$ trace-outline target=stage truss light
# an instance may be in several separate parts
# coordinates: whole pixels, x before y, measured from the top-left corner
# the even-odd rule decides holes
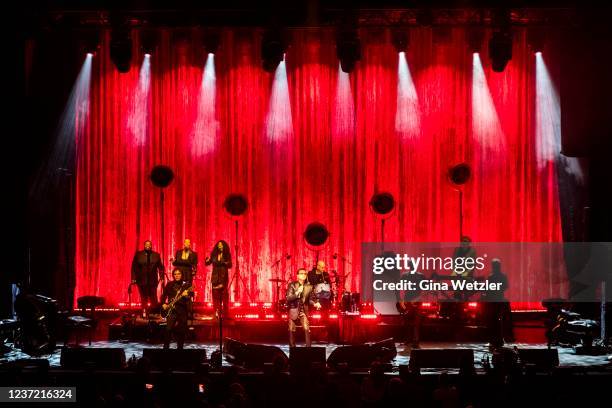
[[[336,44],[337,52],[337,56],[340,61],[342,71],[346,73],[351,73],[354,69],[356,64],[361,58],[361,43],[356,30],[348,30],[346,31],[340,31],[338,34]]]
[[[220,42],[220,33],[215,30],[205,30],[203,34],[203,41],[204,49],[207,55],[210,54],[216,54],[218,50]]]
[[[529,27],[527,30],[527,43],[532,52],[537,53],[542,52],[545,44],[545,33],[541,28],[537,27]]]
[[[470,53],[479,53],[481,52],[484,39],[484,33],[482,29],[478,28],[469,28],[467,34],[468,49]]]
[[[158,42],[158,36],[156,32],[152,30],[142,30],[140,36],[140,47],[143,54],[151,56],[155,54],[156,49]]]
[[[512,35],[510,31],[495,31],[489,41],[488,51],[492,66],[493,72],[503,72],[508,63],[512,58]]]
[[[132,55],[132,42],[130,29],[127,27],[117,27],[112,29],[110,47],[110,58],[120,73],[126,73],[130,70]]]
[[[410,40],[409,33],[407,28],[393,29],[391,33],[393,45],[398,53],[401,52],[406,52],[409,46]]]
[[[100,47],[100,38],[99,33],[96,29],[91,31],[86,31],[82,33],[82,50],[87,54],[96,55],[96,54]]]
[[[264,71],[271,73],[275,71],[278,66],[283,59],[286,51],[286,45],[281,33],[280,30],[275,29],[271,29],[266,31],[263,35],[261,46],[262,62]]]

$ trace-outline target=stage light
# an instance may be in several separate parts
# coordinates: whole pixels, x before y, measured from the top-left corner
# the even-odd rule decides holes
[[[283,59],[278,65],[275,72],[269,103],[268,111],[265,122],[265,134],[268,140],[272,142],[285,142],[291,139],[293,132],[293,123],[292,118],[291,105],[285,60]]]
[[[128,128],[131,133],[131,136],[137,146],[141,146],[145,144],[147,140],[149,117],[150,86],[151,82],[150,67],[150,54],[145,54],[143,60],[140,70],[138,83],[133,97],[127,121]]]
[[[267,72],[274,72],[283,60],[286,49],[285,41],[283,39],[280,30],[272,29],[264,32],[261,45],[261,50],[263,69]]]
[[[82,48],[85,53],[92,56],[96,54],[100,47],[100,40],[99,33],[96,29],[92,31],[87,31],[82,34]]]
[[[140,47],[142,52],[146,55],[151,55],[155,54],[156,49],[158,41],[158,36],[156,32],[152,30],[142,30],[140,34]]]
[[[406,52],[409,46],[409,31],[405,28],[403,29],[396,29],[392,30],[391,34],[392,38],[392,43],[398,53],[402,52]]]
[[[356,30],[348,30],[344,31],[340,31],[337,36],[336,42],[337,56],[340,61],[342,71],[346,73],[351,73],[354,69],[356,64],[361,58],[361,43]]]
[[[338,68],[336,91],[334,101],[334,113],[332,117],[332,137],[336,140],[347,140],[354,136],[355,128],[355,115],[354,100],[351,87],[350,75],[342,71],[340,62]]]
[[[559,95],[556,87],[551,77],[547,67],[542,53],[538,51],[535,55],[536,69],[536,101],[535,105],[536,133],[536,155],[538,166],[541,169],[558,160],[559,166],[563,168],[565,172],[572,175],[578,183],[582,184],[584,181],[584,173],[577,158],[564,156],[561,152],[561,111]]]
[[[545,44],[545,35],[544,31],[540,28],[536,27],[529,27],[527,30],[527,43],[531,50],[535,53],[542,52]]]
[[[397,100],[395,122],[395,130],[403,139],[412,139],[417,137],[420,133],[420,114],[419,103],[415,85],[408,64],[406,57],[405,52],[399,52],[398,57],[398,73]]]
[[[126,27],[118,27],[112,29],[110,47],[110,58],[113,63],[121,73],[126,73],[130,70],[132,54],[132,42],[130,30]]]
[[[512,58],[512,34],[508,31],[495,31],[490,39],[488,49],[493,71],[498,72],[503,72],[508,63]]]
[[[493,99],[491,95],[486,76],[478,53],[474,53],[472,57],[473,58],[472,81],[472,132],[474,139],[491,152],[501,152],[505,141],[501,125]]]
[[[213,53],[208,53],[203,73],[198,100],[197,117],[193,129],[191,137],[192,153],[195,157],[201,157],[215,150],[216,145],[220,128],[220,124],[217,119],[216,106],[216,82],[215,59]]]
[[[218,31],[210,29],[212,30],[205,30],[203,34],[203,39],[204,49],[207,55],[216,54],[219,47],[220,41],[220,35]]]
[[[480,53],[481,51],[484,39],[484,33],[482,29],[478,28],[469,28],[467,34],[468,50],[472,53]]]

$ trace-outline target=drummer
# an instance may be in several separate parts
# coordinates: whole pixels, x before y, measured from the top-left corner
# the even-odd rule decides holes
[[[317,263],[315,268],[308,273],[308,281],[313,287],[314,292],[321,304],[325,307],[329,301],[331,303],[331,291],[330,278],[328,273],[326,270],[326,265],[324,261],[320,260]]]

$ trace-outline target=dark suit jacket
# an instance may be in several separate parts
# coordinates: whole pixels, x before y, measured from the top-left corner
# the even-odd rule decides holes
[[[210,259],[204,264],[208,265],[212,264],[213,266],[211,276],[211,280],[212,288],[215,289],[215,286],[222,285],[222,287],[217,289],[226,289],[228,282],[229,278],[229,274],[228,269],[232,267],[231,261],[219,261]]]
[[[182,257],[183,249],[181,249],[176,252],[172,265],[178,268],[182,271],[183,275],[183,280],[191,281],[195,275],[197,271],[197,266],[198,262],[197,253],[193,251],[190,251],[187,259],[183,261]]]
[[[314,297],[313,289],[312,285],[305,283],[302,293],[299,297],[296,294],[296,292],[299,287],[299,282],[295,281],[290,283],[287,289],[286,294],[287,305],[289,310],[289,314],[290,318],[294,320],[298,318],[299,312],[300,304],[303,304],[304,313],[308,315],[309,306],[314,306],[316,300]]]
[[[163,279],[164,269],[159,252],[151,251],[149,261],[145,250],[135,252],[135,254],[132,262],[131,275],[133,282],[134,280],[140,285],[156,285],[160,279]]]

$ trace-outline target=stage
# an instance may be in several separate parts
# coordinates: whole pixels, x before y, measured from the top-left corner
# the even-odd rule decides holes
[[[559,369],[574,369],[582,373],[589,371],[610,373],[612,369],[612,353],[599,355],[577,355],[573,348],[562,348],[557,348],[559,356]],[[474,351],[474,364],[477,373],[485,373],[482,364],[483,358],[491,357],[487,343],[462,343],[438,341],[429,341],[420,343],[420,349],[470,349]],[[105,341],[94,341],[91,346],[84,345],[80,347],[105,348],[122,348],[125,352],[126,358],[142,358],[143,349],[156,348],[162,348],[161,343],[132,342],[104,340]],[[397,357],[392,361],[393,373],[397,374],[400,366],[409,364],[411,348],[401,343],[396,343]],[[212,342],[202,342],[194,343],[186,342],[185,349],[205,349],[208,357],[218,348],[218,343]],[[11,348],[0,360],[0,364],[32,357],[15,348]],[[58,347],[53,353],[38,356],[48,360],[51,367],[60,368],[61,347]],[[511,343],[504,346],[511,348],[515,346],[521,349],[537,349],[546,348],[546,343]],[[320,342],[313,342],[314,347],[325,347],[327,357],[340,345]],[[422,374],[438,374],[443,371],[451,373],[458,371],[451,369],[423,369]],[[290,351],[287,343],[257,343],[270,345],[278,347],[288,356]],[[232,365],[224,359],[223,366]],[[175,343],[171,343],[171,348],[175,348]]]

